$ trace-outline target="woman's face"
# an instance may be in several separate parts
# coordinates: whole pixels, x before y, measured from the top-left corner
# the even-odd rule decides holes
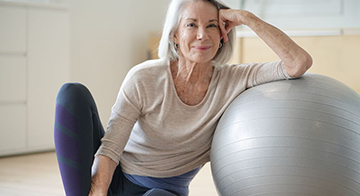
[[[202,1],[196,1],[188,4],[183,11],[179,26],[174,36],[174,40],[178,45],[178,50],[180,57],[184,58],[192,62],[199,63],[206,63],[211,62],[215,55],[219,47],[221,35],[219,26],[218,11],[215,6],[210,3]]]

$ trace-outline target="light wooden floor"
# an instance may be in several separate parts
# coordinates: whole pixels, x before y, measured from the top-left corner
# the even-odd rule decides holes
[[[56,156],[54,152],[46,152],[48,153],[43,153],[10,157],[0,158],[0,195],[3,196],[61,196],[65,195],[63,189],[60,175],[57,164]],[[190,196],[217,196],[211,175],[210,165],[207,163],[193,181],[190,187]]]

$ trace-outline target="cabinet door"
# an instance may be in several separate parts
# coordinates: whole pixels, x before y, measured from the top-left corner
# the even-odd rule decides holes
[[[4,55],[0,55],[0,103],[16,103],[20,102],[25,103],[26,101],[26,58],[23,56]]]
[[[8,154],[19,149],[25,148],[26,142],[25,138],[26,136],[26,106],[23,102],[23,104],[0,104],[0,155]]]
[[[20,53],[24,54],[26,51],[26,9],[22,7],[12,7],[4,6],[0,8],[0,52],[11,53]]]
[[[33,9],[29,9],[29,29],[28,58],[28,134],[28,147],[34,149],[42,149],[53,148],[53,136],[56,95],[62,84],[68,80],[69,66],[69,17],[67,11],[57,10]]]

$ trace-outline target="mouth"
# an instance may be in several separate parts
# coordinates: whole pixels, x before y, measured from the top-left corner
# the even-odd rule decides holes
[[[205,51],[211,48],[211,46],[193,46],[194,49],[202,51]]]

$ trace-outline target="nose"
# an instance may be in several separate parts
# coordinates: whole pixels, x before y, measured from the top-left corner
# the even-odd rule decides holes
[[[198,28],[197,35],[197,39],[199,40],[203,40],[208,38],[208,35],[205,29],[203,28]]]

